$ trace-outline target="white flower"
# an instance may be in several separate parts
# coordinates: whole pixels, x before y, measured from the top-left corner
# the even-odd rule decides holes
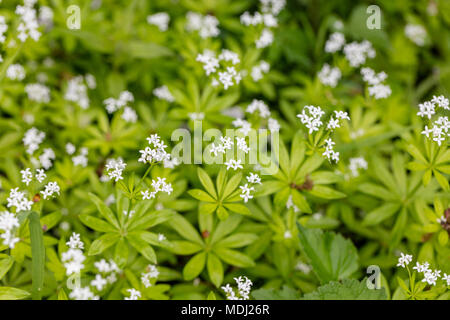
[[[32,180],[33,175],[30,168],[26,168],[25,170],[21,170],[20,172],[22,176],[22,182],[23,182],[28,186],[29,184]]]
[[[261,7],[262,12],[269,12],[274,15],[278,15],[284,7],[286,3],[286,0],[260,0],[260,1],[262,8]]]
[[[9,79],[14,80],[22,81],[25,77],[25,69],[19,64],[13,64],[9,66],[6,72],[6,75]],[[1,29],[1,24],[0,27]],[[0,17],[1,19],[1,15]],[[1,30],[0,32],[1,34]]]
[[[349,162],[350,160],[349,168],[353,177],[355,177],[359,176],[358,168],[359,169],[363,169],[367,170],[368,166],[368,164],[366,160],[362,157],[357,157],[359,158],[350,158]]]
[[[250,183],[257,184],[261,184],[261,179],[258,174],[252,173],[250,173],[249,176],[246,177],[248,182]]]
[[[123,179],[122,175],[125,168],[127,164],[123,162],[124,161],[120,158],[116,159],[109,159],[106,164],[106,169],[109,179],[114,179],[115,181],[116,182]]]
[[[81,241],[80,234],[73,232],[68,242],[66,242],[66,245],[70,247],[68,248],[75,249],[84,249],[84,243]]]
[[[171,93],[166,85],[163,85],[163,86],[156,88],[153,91],[153,93],[157,98],[168,101],[169,102],[174,102],[175,100]]]
[[[375,85],[379,84],[384,81],[387,77],[387,74],[383,71],[377,74],[376,74],[374,70],[368,67],[363,67],[365,68],[361,68],[361,73],[363,77],[364,78],[362,79],[370,85]]]
[[[222,289],[226,294],[228,300],[248,300],[252,285],[253,285],[252,281],[246,277],[239,276],[241,277],[236,278],[235,276],[234,280],[235,280],[238,287],[238,294],[237,296],[233,289],[228,283],[226,286],[221,286]]]
[[[405,268],[412,260],[412,255],[408,255],[408,254],[401,253],[401,256],[399,257],[397,266]]]
[[[72,143],[68,143],[65,145],[65,149],[67,153],[67,154],[71,155],[75,153],[76,149],[76,148]]]
[[[6,39],[6,37],[4,35],[8,29],[8,25],[6,24],[4,16],[0,16],[0,43],[4,43]],[[0,56],[0,62],[2,61]]]
[[[48,103],[50,100],[50,92],[49,88],[44,85],[37,83],[33,83],[35,84],[27,84],[25,87],[25,91],[27,94],[29,99],[40,103]]]
[[[64,97],[66,101],[71,101],[76,103],[83,109],[87,109],[89,106],[89,98],[87,94],[87,87],[84,83],[84,80],[82,76],[76,76],[69,80],[66,92]]]
[[[173,191],[173,189],[171,183],[166,183],[166,178],[157,177],[157,180],[152,180],[151,184],[154,190],[150,192],[150,190],[141,191],[141,194],[143,198],[143,200],[149,200],[155,198],[156,194],[159,192],[164,192],[168,194],[169,196]]]
[[[243,151],[245,152],[243,153],[247,153],[251,150],[250,149],[247,145],[245,138],[236,137],[237,143],[236,143],[238,148]]]
[[[47,148],[45,149],[44,149],[42,154],[39,156],[39,160],[43,168],[44,167],[47,171],[53,165],[52,160],[56,159],[55,158],[55,154],[54,152],[51,148]]]
[[[17,29],[19,32],[18,38],[23,42],[29,37],[36,41],[40,39],[41,33],[37,30],[39,26],[36,15],[36,11],[33,7],[35,1],[25,1],[24,6],[18,5],[16,8],[16,14],[20,16],[20,21],[19,25]]]
[[[147,272],[141,274],[141,281],[144,285],[146,288],[151,286],[152,285],[150,281],[150,279],[155,279],[159,276],[159,272],[156,267],[155,265],[148,265],[147,268]]]
[[[95,268],[96,267],[99,272],[104,273],[108,273],[112,271],[110,264],[104,259],[101,259],[101,260],[94,263]]]
[[[426,262],[422,264],[421,264],[418,262],[416,262],[416,266],[412,268],[415,270],[417,270],[417,272],[424,273],[428,272],[429,270],[429,264],[430,263]]]
[[[97,290],[99,291],[103,290],[103,288],[107,285],[108,281],[105,279],[99,274],[97,274],[94,280],[91,281],[91,286],[96,287]]]
[[[75,287],[71,293],[69,294],[69,298],[77,300],[97,300],[100,298],[99,297],[94,295],[90,289],[89,287]]]
[[[219,35],[220,31],[218,28],[219,22],[216,17],[209,15],[204,16],[198,13],[192,12],[188,12],[186,16],[187,20],[186,26],[186,30],[190,31],[190,32],[194,31],[198,31],[200,37],[204,38],[215,37]]]
[[[135,123],[137,120],[137,114],[134,109],[131,108],[127,106],[124,109],[123,113],[121,117],[123,119],[127,122],[131,123]]]
[[[26,132],[24,136],[23,141],[24,144],[27,148],[26,152],[31,155],[37,150],[40,144],[41,144],[45,137],[45,133],[40,131],[37,129],[33,127]]]
[[[240,197],[243,198],[245,203],[247,203],[249,199],[252,199],[253,197],[254,196],[250,194],[250,192],[255,190],[254,187],[249,187],[248,184],[243,185],[245,186],[240,186],[240,188],[242,191]]]
[[[346,58],[352,67],[358,67],[366,62],[366,59],[375,57],[376,54],[370,42],[365,40],[360,43],[356,42],[350,43],[344,46],[344,53]]]
[[[420,25],[414,24],[407,24],[405,27],[405,35],[418,46],[424,46],[427,33],[424,27]]]
[[[386,98],[390,96],[392,92],[389,86],[388,85],[378,84],[368,88],[369,92],[369,95],[375,97],[375,99],[381,99]]]
[[[341,72],[339,68],[335,67],[331,68],[328,64],[324,64],[324,65],[321,70],[318,74],[318,77],[321,83],[325,85],[330,86],[334,88],[338,83],[338,82],[341,77]]]
[[[103,102],[107,111],[107,112],[111,114],[124,107],[128,106],[128,102],[129,103],[134,101],[134,97],[132,93],[128,91],[122,91],[120,94],[118,99],[112,98],[113,97],[104,100]]]
[[[169,22],[170,20],[170,16],[165,12],[162,12],[147,16],[147,22],[158,27],[160,31],[167,31]]]
[[[278,132],[280,129],[280,125],[277,120],[273,118],[269,118],[268,121],[268,129],[272,132]]]
[[[130,293],[130,297],[125,297],[124,300],[139,300],[137,299],[141,298],[141,292],[133,288],[129,289],[126,290]]]
[[[165,160],[170,160],[170,155],[165,150],[166,146],[167,147],[157,134],[154,134],[147,138],[148,142],[151,147],[146,147],[145,149],[138,151],[142,154],[138,161],[144,163],[161,162]]]
[[[81,249],[77,249],[69,248],[69,250],[65,252],[63,252],[61,256],[61,260],[63,263],[66,270],[66,275],[69,276],[73,274],[78,274],[83,268],[84,270],[84,265],[83,263],[86,258],[85,257],[82,250]]]
[[[270,69],[270,65],[265,61],[261,61],[259,65],[255,65],[251,70],[251,76],[254,81],[258,81],[263,78],[263,73],[267,73]]]
[[[15,244],[20,241],[20,238],[16,237],[15,238],[15,234],[14,230],[19,227],[19,220],[14,214],[7,211],[3,211],[5,212],[0,212],[0,228],[4,233],[0,234],[0,238],[3,239],[3,245],[7,245],[10,249],[14,248]]]
[[[273,33],[270,29],[267,28],[263,30],[260,37],[255,41],[255,44],[257,48],[264,48],[272,44],[274,38]]]
[[[50,182],[45,186],[45,190],[40,192],[43,194],[44,199],[46,199],[50,197],[55,193],[60,194],[60,188],[57,183],[58,182]]]
[[[444,275],[442,278],[442,280],[446,281],[447,286],[450,286],[450,275],[447,275],[445,272]]]
[[[31,206],[33,205],[33,201],[29,201],[29,200],[25,198],[25,193],[18,190],[20,188],[10,189],[10,194],[8,198],[7,199],[7,208],[14,207],[16,208],[16,213],[20,212],[21,211],[27,211],[31,210]]]
[[[329,39],[326,41],[325,48],[325,52],[329,53],[333,53],[338,51],[342,48],[345,43],[345,38],[343,34],[339,32],[334,32],[336,33],[331,34]]]
[[[254,99],[247,107],[246,112],[252,114],[256,111],[258,111],[260,116],[263,118],[268,118],[270,115],[271,114],[268,106],[261,100]]]
[[[224,163],[227,167],[226,169],[229,170],[227,169],[233,168],[233,170],[237,170],[238,168],[242,169],[244,167],[241,164],[241,160],[237,160],[231,159],[229,161]]]
[[[323,123],[320,119],[326,113],[319,107],[309,106],[305,106],[301,114],[298,114],[297,117],[300,118],[301,122],[309,129],[309,134],[319,130]],[[306,110],[308,110],[310,115],[306,114]]]

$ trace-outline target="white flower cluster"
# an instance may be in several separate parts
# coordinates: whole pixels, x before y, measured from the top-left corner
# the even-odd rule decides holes
[[[226,295],[228,300],[248,300],[252,285],[253,285],[252,281],[245,276],[239,276],[238,278],[234,278],[238,287],[238,294],[236,294],[234,289],[229,285],[231,284],[225,284],[227,285],[221,287],[223,291],[224,291]]]
[[[86,75],[85,77],[81,76],[77,76],[69,80],[66,92],[64,98],[69,101],[75,102],[83,109],[87,109],[89,106],[89,98],[87,92],[87,88],[92,89],[96,88],[96,83],[95,78],[91,75]]]
[[[118,99],[110,98],[104,100],[105,107],[108,113],[111,114],[123,108],[124,108],[121,118],[127,122],[134,123],[137,121],[137,115],[134,109],[133,109],[127,104],[134,101],[134,97],[132,93],[128,91],[124,91],[120,93],[120,94]]]
[[[4,43],[6,39],[6,37],[4,35],[8,29],[8,25],[6,24],[4,16],[0,16],[0,43]],[[1,63],[1,58],[0,61]]]
[[[361,43],[356,42],[352,42],[345,45],[343,50],[346,58],[352,67],[358,67],[366,62],[366,58],[374,58],[376,54],[375,50],[373,48],[371,43],[364,39]]]
[[[261,118],[268,118],[267,123],[268,129],[272,132],[276,132],[280,130],[280,126],[277,120],[273,118],[270,118],[271,113],[269,107],[261,100],[254,99],[247,107],[245,111],[250,114],[254,114],[257,110]],[[242,115],[239,114],[235,116],[237,119],[232,122],[234,127],[239,128],[238,131],[243,133],[246,137],[252,129],[251,125],[248,121],[243,119]]]
[[[101,260],[94,263],[94,265],[99,272],[95,277],[95,279],[90,282],[90,285],[96,288],[97,291],[102,291],[108,284],[112,284],[117,281],[117,277],[116,273],[120,272],[120,270],[116,264],[113,260],[109,260],[109,264],[105,259],[101,259]]]
[[[320,107],[316,107],[311,105],[309,106],[305,106],[302,111],[302,113],[297,115],[298,119],[299,117],[301,121],[309,130],[309,134],[313,133],[314,131],[318,131],[319,129],[323,124],[321,120],[321,118],[325,113]],[[308,111],[309,115],[308,115],[306,111]]]
[[[240,18],[241,23],[246,26],[254,26],[263,25],[263,29],[259,37],[255,40],[255,44],[257,48],[264,48],[273,43],[274,37],[273,33],[271,29],[278,26],[277,16],[284,7],[286,5],[284,0],[273,1],[275,0],[261,0],[261,9],[262,13],[256,12],[252,15],[247,11],[242,14]]]
[[[244,186],[240,186],[241,192],[241,193],[240,197],[243,198],[245,203],[247,203],[249,199],[251,199],[254,197],[250,193],[255,190],[253,186],[249,186],[249,182],[251,184],[261,184],[261,178],[257,175],[259,174],[251,173],[246,178],[248,182]]]
[[[215,37],[219,35],[220,31],[218,28],[219,22],[217,18],[211,15],[206,15],[204,16],[198,13],[194,12],[188,12],[186,16],[187,20],[186,26],[186,30],[190,32],[194,31],[198,31],[201,38]]]
[[[318,77],[321,83],[325,85],[335,88],[339,80],[341,77],[341,72],[339,68],[337,67],[330,67],[330,65],[326,63],[322,68],[318,74]]]
[[[429,138],[431,133],[431,139],[436,142],[440,146],[442,142],[446,140],[449,135],[450,123],[447,116],[440,116],[438,119],[431,123],[432,127],[430,128],[426,125],[422,134]],[[430,120],[436,113],[436,107],[442,108],[446,110],[450,110],[449,100],[442,95],[440,96],[435,96],[429,101],[419,104],[419,112],[416,114],[421,117],[426,117]]]
[[[405,27],[404,31],[407,38],[408,38],[417,45],[420,46],[424,46],[427,35],[426,29],[422,26],[417,24],[407,24]]]
[[[368,166],[368,164],[366,160],[362,157],[359,157],[355,158],[350,158],[349,161],[350,161],[349,168],[353,177],[355,177],[359,176],[359,174],[358,170],[361,169],[367,170]]]
[[[254,81],[258,81],[263,78],[263,73],[265,73],[269,72],[270,68],[270,66],[268,62],[262,60],[259,64],[253,67],[252,68],[251,72],[251,76]]]
[[[336,164],[339,160],[339,152],[335,152],[334,149],[335,142],[330,139],[326,139],[325,142],[325,150],[322,155],[325,155],[330,161],[332,160],[336,161]]]
[[[106,167],[107,174],[110,180],[114,179],[115,181],[116,182],[123,179],[122,175],[125,168],[127,164],[123,162],[124,161],[120,158],[116,159],[108,159],[108,160],[105,167]]]
[[[48,103],[50,100],[50,92],[49,88],[44,85],[38,83],[34,83],[32,84],[28,84],[25,86],[25,90],[30,100],[35,101],[41,103]]]
[[[39,146],[43,141],[45,137],[45,133],[40,131],[33,127],[27,131],[24,136],[23,141],[24,144],[26,148],[26,152],[31,155],[39,148]]]
[[[52,167],[53,163],[51,161],[55,159],[55,155],[54,151],[50,148],[46,148],[42,151],[44,152],[39,156],[39,160],[43,168],[44,168],[47,170]]]
[[[22,81],[25,77],[25,70],[22,65],[18,64],[13,64],[9,66],[6,72],[6,75],[8,79]]]
[[[133,288],[129,289],[126,289],[128,290],[126,291],[130,293],[130,297],[125,297],[124,300],[139,300],[137,299],[141,298],[141,292]]]
[[[313,133],[314,131],[318,131],[323,124],[321,117],[326,113],[319,107],[309,106],[305,106],[301,114],[296,115],[298,116],[303,124],[309,129],[309,134]],[[327,130],[333,130],[340,127],[340,121],[345,119],[350,121],[350,118],[346,112],[340,111],[334,111],[335,115],[330,117],[330,119],[326,127]],[[334,149],[335,142],[329,138],[325,140],[325,150],[323,154],[330,160],[339,161],[339,152],[335,152]],[[309,115],[306,112],[308,109]]]
[[[168,194],[169,195],[172,193],[173,189],[171,183],[167,183],[165,178],[157,177],[157,180],[152,180],[151,184],[154,190],[150,192],[150,190],[141,191],[142,196],[144,201],[145,200],[149,200],[155,198],[156,194],[159,192],[164,192]]]
[[[28,186],[31,181],[32,181],[33,175],[30,168],[26,168],[25,170],[21,170],[20,172],[22,177],[22,182],[23,182]],[[39,183],[43,182],[43,181],[46,177],[45,171],[42,169],[36,169],[36,172],[35,177]]]
[[[19,34],[18,37],[24,43],[28,37],[32,38],[34,41],[38,41],[41,35],[41,33],[37,30],[39,26],[37,20],[36,11],[33,7],[37,0],[24,0],[24,6],[18,5],[15,12],[20,16],[20,23],[18,27]]]
[[[44,199],[46,199],[52,196],[53,196],[55,193],[59,195],[60,193],[60,188],[57,182],[49,182],[45,187],[44,191],[40,191],[43,195]]]
[[[174,102],[175,100],[171,93],[166,85],[163,85],[163,86],[156,88],[153,90],[153,94],[158,98],[162,100],[165,100],[169,102]]]
[[[80,239],[80,234],[73,232],[69,240],[66,244],[69,248],[67,251],[62,253],[61,258],[62,261],[66,270],[66,275],[69,276],[73,274],[78,274],[85,267],[83,263],[86,258],[83,253],[84,243]]]
[[[148,265],[146,269],[147,272],[141,274],[141,281],[144,285],[147,288],[151,286],[152,286],[151,279],[157,279],[159,275],[159,271],[158,271],[156,266],[154,265]]]
[[[80,147],[80,151],[78,155],[72,157],[72,161],[74,166],[77,166],[86,167],[88,163],[88,159],[87,157],[88,153],[88,149],[85,147],[81,148]],[[69,145],[69,151],[73,152],[72,153],[72,154],[77,150],[73,147],[72,149]]]
[[[345,44],[345,38],[343,34],[339,32],[335,32],[330,35],[330,38],[326,41],[325,46],[325,51],[328,53],[333,53],[338,51],[342,49],[342,48]]]
[[[231,86],[239,84],[242,78],[241,73],[236,71],[236,65],[240,63],[240,60],[238,54],[227,49],[223,49],[217,58],[216,55],[213,51],[207,50],[204,51],[203,54],[198,54],[196,61],[203,63],[203,67],[205,71],[207,76],[214,74],[212,81],[212,85],[217,86],[221,82],[225,90],[226,90]],[[216,78],[218,75],[218,80]]]
[[[151,15],[147,16],[147,23],[153,25],[157,26],[160,31],[167,31],[168,29],[168,25],[170,20],[170,16],[165,12],[161,12]]]
[[[154,134],[147,138],[148,144],[149,142],[150,147],[146,147],[145,149],[139,151],[141,155],[138,161],[143,163],[162,162],[160,161],[170,160],[171,155],[166,152],[165,149],[167,147],[157,134]]]
[[[202,112],[192,112],[188,113],[188,115],[189,119],[193,121],[198,120],[203,120],[205,116],[206,115]]]
[[[441,276],[441,270],[433,270],[429,269],[430,265],[427,261],[422,264],[416,261],[416,265],[412,268],[419,273],[423,273],[424,279],[423,277],[422,282],[425,282],[429,285],[436,285],[437,281]],[[401,253],[400,258],[399,256],[397,267],[407,268],[407,266],[411,263],[413,256],[407,254]],[[441,279],[445,282],[448,287],[450,284],[450,275],[444,274]]]
[[[53,21],[54,13],[52,9],[50,7],[46,6],[41,6],[39,9],[39,15],[38,20],[39,24],[44,26],[47,28],[51,28],[53,25]]]
[[[20,241],[21,238],[15,237],[15,229],[19,227],[19,222],[17,218],[14,214],[7,211],[3,211],[5,212],[0,212],[0,231],[4,233],[0,234],[0,238],[3,239],[3,245],[7,245],[10,249],[14,248],[15,244]]]
[[[9,196],[7,199],[7,208],[14,207],[16,208],[16,213],[23,211],[31,210],[31,206],[33,205],[33,201],[28,200],[26,197],[25,192],[19,191],[19,188],[14,188],[16,189],[11,189],[10,192]]]
[[[387,74],[383,71],[377,74],[374,70],[368,67],[361,68],[361,73],[365,82],[369,85],[368,89],[369,91],[369,95],[375,97],[375,99],[379,99],[386,98],[390,96],[392,92],[389,86],[382,83],[387,77]]]

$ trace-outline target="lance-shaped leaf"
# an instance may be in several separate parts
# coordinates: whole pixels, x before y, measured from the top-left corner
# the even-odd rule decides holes
[[[306,229],[298,223],[299,236],[301,247],[309,259],[315,273],[322,284],[332,281],[338,281],[350,277],[358,268],[358,257],[356,249],[350,240],[345,239],[339,234],[332,232],[324,232],[319,229]]]

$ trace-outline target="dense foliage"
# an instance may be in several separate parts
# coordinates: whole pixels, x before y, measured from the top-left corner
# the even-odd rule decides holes
[[[450,2],[443,0],[360,1],[340,0],[211,0],[79,0],[2,0],[0,10],[0,299],[450,299],[450,155],[449,142],[450,52]]]

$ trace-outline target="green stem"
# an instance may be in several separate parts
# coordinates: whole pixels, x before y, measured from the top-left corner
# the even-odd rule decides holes
[[[39,214],[33,211],[29,215],[29,219],[30,239],[31,243],[32,265],[32,300],[41,300],[42,291],[44,282],[45,268],[45,249],[43,239],[43,233],[42,228],[40,224]]]

